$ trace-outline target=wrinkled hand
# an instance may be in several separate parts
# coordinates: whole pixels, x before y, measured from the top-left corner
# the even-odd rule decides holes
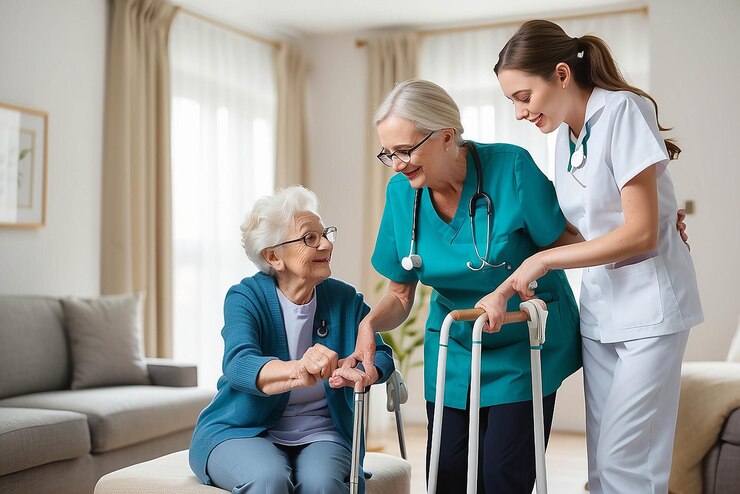
[[[333,388],[352,387],[357,391],[362,391],[374,382],[370,376],[356,367],[358,362],[352,355],[346,359],[340,360],[340,365],[329,379],[329,385]],[[343,365],[347,362],[347,366]]]
[[[480,299],[476,304],[474,308],[479,308],[485,310],[488,316],[488,320],[483,326],[483,331],[489,333],[494,333],[499,331],[503,325],[507,309],[507,301],[504,296],[495,291]]]
[[[686,213],[685,209],[679,209],[677,212],[677,218],[676,227],[683,241],[686,245],[690,252],[690,246],[688,243],[688,235],[686,232],[686,228],[687,226],[684,221],[686,218]]]
[[[297,360],[291,378],[296,381],[296,387],[309,387],[313,386],[319,381],[330,378],[338,366],[338,357],[337,353],[323,345],[317,343],[306,350],[301,359]]]
[[[508,283],[519,295],[522,301],[528,300],[534,298],[535,292],[529,286],[531,282],[536,281],[547,273],[549,270],[544,263],[543,258],[540,254],[535,254],[524,261],[504,283]]]
[[[376,348],[375,333],[371,328],[361,325],[358,332],[355,350],[352,354],[343,360],[341,366],[342,369],[354,369],[361,362],[364,368],[364,374],[369,377],[368,385],[372,384],[378,380],[378,373],[374,363]]]

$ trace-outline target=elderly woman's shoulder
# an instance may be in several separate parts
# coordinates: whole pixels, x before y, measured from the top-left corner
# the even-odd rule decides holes
[[[263,294],[275,286],[274,283],[274,278],[261,272],[258,272],[251,276],[243,278],[240,282],[231,286],[227,293],[227,298],[233,294],[240,294],[252,297],[258,294]]]
[[[343,297],[356,297],[358,294],[361,295],[354,286],[349,283],[339,279],[330,277],[325,280],[321,284],[331,295]]]

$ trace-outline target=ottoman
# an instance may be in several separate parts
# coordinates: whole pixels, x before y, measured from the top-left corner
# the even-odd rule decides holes
[[[203,485],[190,469],[188,461],[188,451],[184,450],[115,471],[100,478],[95,487],[95,494],[214,494],[228,492],[221,489]],[[410,494],[410,464],[401,458],[381,453],[369,453],[365,457],[365,468],[374,474],[367,482],[366,494]]]

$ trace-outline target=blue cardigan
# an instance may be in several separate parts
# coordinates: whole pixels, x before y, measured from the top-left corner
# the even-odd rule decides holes
[[[206,472],[207,461],[211,451],[219,444],[227,439],[255,437],[274,427],[283,414],[289,399],[289,392],[276,395],[266,395],[257,388],[257,377],[262,367],[272,359],[291,360],[275,279],[261,272],[231,287],[226,296],[224,308],[224,327],[222,331],[224,342],[223,374],[217,384],[217,392],[213,400],[201,413],[196,424],[189,452],[190,467],[206,485],[213,485]],[[313,343],[320,343],[333,350],[343,359],[354,351],[358,326],[361,320],[370,310],[354,287],[341,281],[330,278],[316,286],[317,307],[314,322]],[[354,397],[352,388],[333,389],[324,381],[327,402],[334,425],[346,447],[351,448],[353,422]],[[391,350],[378,334],[375,362],[382,383],[394,370]],[[324,324],[329,333],[324,337],[319,337],[316,330]]]

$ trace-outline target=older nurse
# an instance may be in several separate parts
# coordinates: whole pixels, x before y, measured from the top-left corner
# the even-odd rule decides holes
[[[479,299],[496,289],[526,258],[546,247],[580,240],[568,230],[551,182],[542,174],[526,150],[509,144],[485,144],[463,140],[459,108],[446,91],[430,81],[410,80],[397,85],[380,106],[374,118],[383,148],[377,158],[397,173],[387,185],[385,207],[371,263],[379,273],[391,281],[387,293],[361,322],[356,355],[371,375],[376,333],[394,328],[408,316],[418,281],[433,288],[424,342],[425,394],[430,435],[432,430],[439,334],[444,316],[452,310],[473,307]],[[493,333],[484,334],[482,343],[481,422],[479,492],[531,494],[535,477],[529,341],[524,323]],[[437,493],[459,493],[465,490],[466,477],[471,341],[471,323],[455,323],[451,328]],[[581,367],[577,306],[563,271],[555,270],[540,279],[536,294],[549,305],[548,341],[542,352],[546,430],[549,435],[556,391],[564,379]],[[519,300],[514,296],[509,302],[510,310],[518,309]]]
[[[229,289],[225,299],[223,337],[224,341],[223,376],[218,380],[216,396],[198,418],[190,449],[190,467],[204,483],[239,493],[345,493],[349,491],[353,406],[352,385],[364,386],[371,383],[370,377],[358,368],[339,367],[340,360],[353,352],[359,323],[370,309],[352,286],[331,277],[330,262],[337,228],[324,226],[317,212],[318,201],[314,193],[300,186],[294,186],[258,200],[242,227],[244,251],[261,271]],[[382,382],[394,371],[391,351],[377,335],[375,342],[379,346],[374,361]],[[361,475],[361,489],[364,493],[364,479]]]

